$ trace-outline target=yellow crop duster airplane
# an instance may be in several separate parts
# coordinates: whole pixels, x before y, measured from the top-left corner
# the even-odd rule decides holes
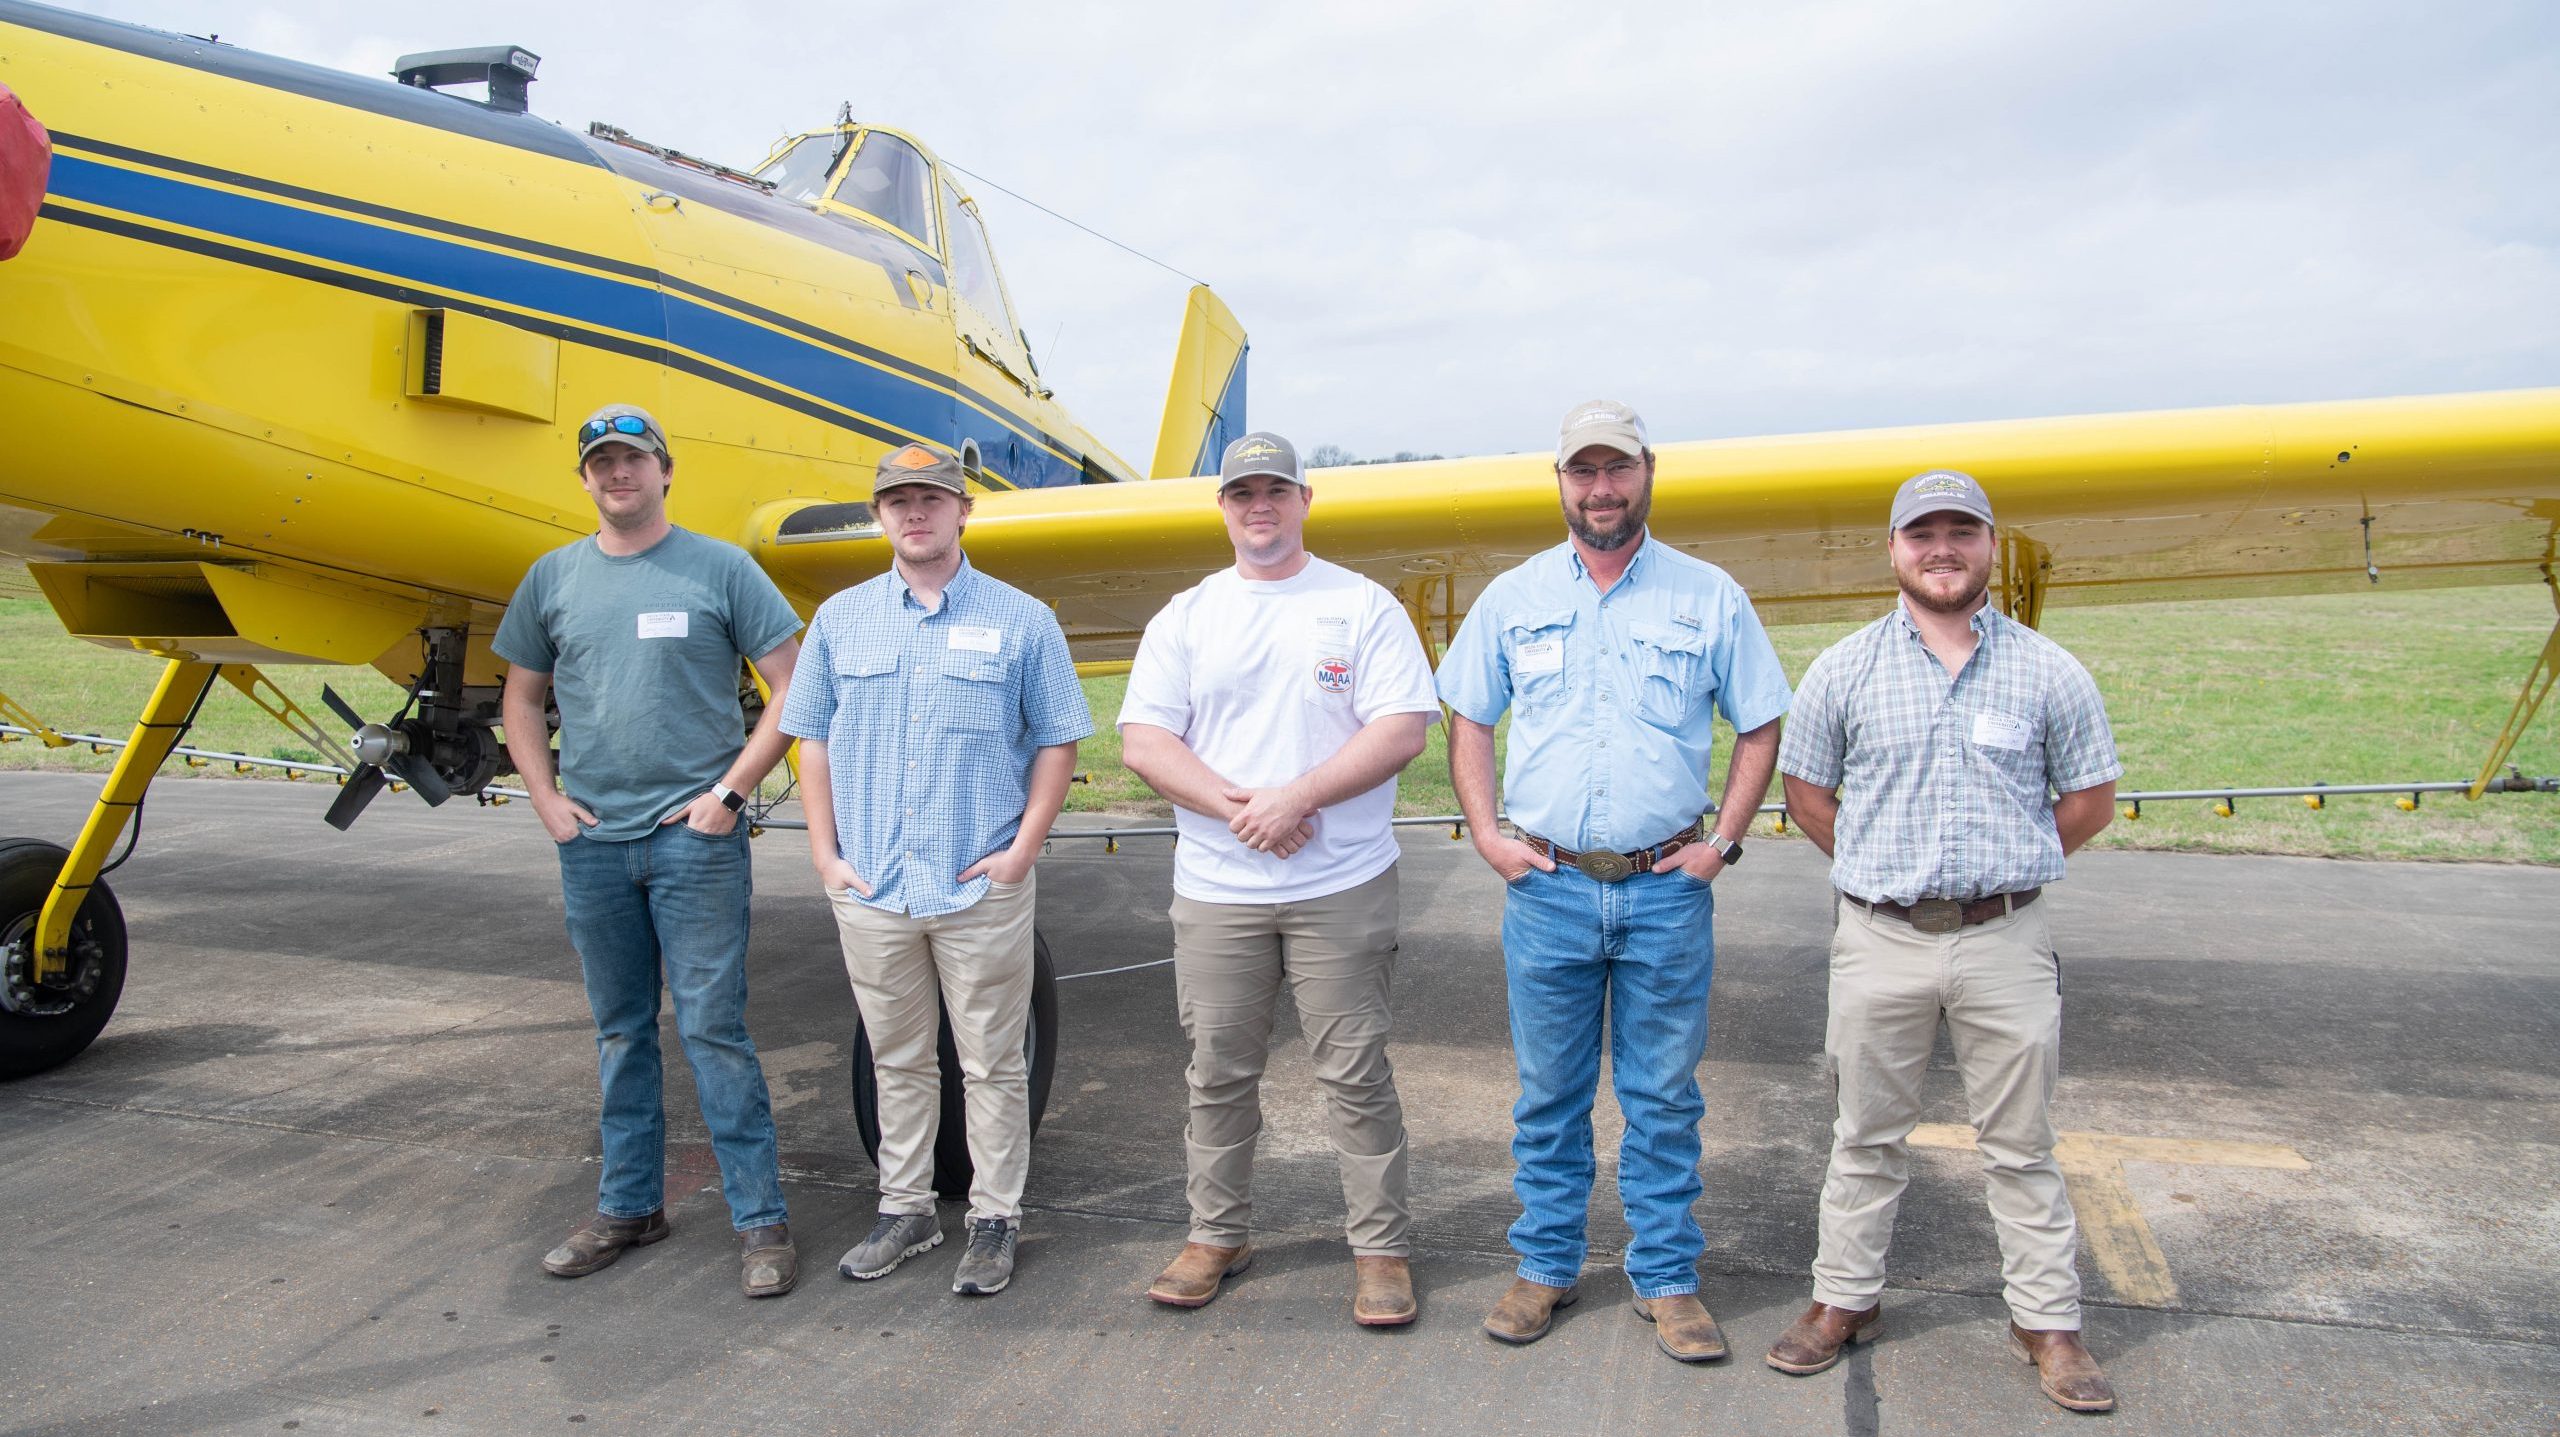
[[[195,704],[216,680],[234,682],[311,741],[339,746],[259,675],[273,663],[370,663],[411,691],[402,714],[360,728],[332,820],[344,824],[392,775],[433,802],[504,774],[489,634],[533,558],[593,528],[569,469],[569,425],[604,401],[641,402],[667,421],[684,459],[671,504],[677,523],[747,545],[802,610],[886,567],[888,550],[859,499],[886,448],[919,437],[957,449],[984,493],[969,531],[973,562],[1053,602],[1084,660],[1122,659],[1164,599],[1230,560],[1202,474],[1244,422],[1244,333],[1208,290],[1192,292],[1149,483],[1055,404],[1033,363],[966,186],[913,136],[847,119],[789,141],[750,175],[658,148],[603,125],[578,134],[527,113],[536,57],[509,48],[409,57],[383,82],[25,3],[0,0],[0,77],[51,130],[51,172],[29,243],[0,269],[0,552],[20,555],[71,633],[162,662],[166,673],[77,841],[0,840],[0,1077],[35,1072],[77,1054],[106,1022],[124,980],[126,933],[100,871]],[[2359,587],[2550,581],[2560,517],[2560,389],[2114,416],[1663,445],[1652,533],[1727,568],[1779,621],[1875,612],[1891,595],[1879,517],[1897,481],[1933,465],[1977,473],[2002,501],[2001,603],[2031,624],[2046,605]],[[1489,576],[1554,542],[1559,520],[1545,454],[1326,471],[1311,546],[1396,591],[1436,648]],[[2482,779],[2486,782],[2560,665],[2558,630]]]

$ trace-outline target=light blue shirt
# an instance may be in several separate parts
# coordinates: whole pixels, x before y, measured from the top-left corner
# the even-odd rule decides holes
[[[1075,741],[1093,733],[1093,723],[1058,620],[1040,601],[976,570],[965,559],[933,610],[925,607],[897,569],[828,598],[812,620],[780,722],[789,735],[826,742],[840,854],[874,890],[863,904],[925,918],[966,910],[985,895],[989,877],[957,882],[960,871],[1009,845],[1019,831],[1033,758],[1039,748]]]
[[[1522,830],[1576,850],[1632,851],[1658,843],[1693,824],[1706,809],[1714,716],[1722,714],[1738,733],[1759,728],[1787,712],[1791,695],[1778,659],[1743,589],[1721,569],[1646,537],[1621,578],[1603,595],[1568,541],[1494,578],[1467,616],[1438,669],[1439,694],[1455,713],[1488,726],[1512,712],[1503,794],[1508,818]]]
[[[1838,788],[1832,882],[1840,891],[1866,900],[1911,903],[1927,898],[1975,899],[2058,882],[2066,871],[2051,798],[2114,780],[2123,774],[2098,688],[2084,667],[2057,643],[1984,605],[1972,617],[1977,647],[1953,678],[1929,649],[1899,602],[1890,613],[1826,649],[1808,669],[1778,758],[1781,771],[1820,788]]]

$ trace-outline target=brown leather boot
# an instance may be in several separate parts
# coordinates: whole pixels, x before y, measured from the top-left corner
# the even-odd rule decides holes
[[[1538,1340],[1548,1332],[1555,1312],[1574,1303],[1578,1298],[1578,1287],[1554,1287],[1518,1277],[1489,1313],[1482,1326],[1489,1337],[1517,1346]]]
[[[1688,1364],[1721,1360],[1729,1356],[1729,1347],[1717,1323],[1693,1292],[1650,1299],[1635,1297],[1634,1312],[1655,1327],[1657,1347],[1671,1358]]]
[[[2030,1331],[2011,1322],[2009,1333],[2011,1349],[2021,1360],[2037,1367],[2042,1392],[2058,1405],[2076,1412],[2106,1412],[2116,1408],[2115,1393],[2094,1357],[2088,1352],[2076,1330]]]
[[[1418,1311],[1407,1258],[1390,1256],[1355,1256],[1355,1289],[1353,1309],[1355,1324],[1372,1327],[1402,1326],[1414,1322]]]
[[[1149,1287],[1147,1296],[1160,1304],[1184,1308],[1204,1307],[1218,1295],[1222,1281],[1245,1270],[1252,1258],[1250,1244],[1229,1248],[1190,1241]]]
[[[1874,1339],[1881,1306],[1854,1311],[1816,1301],[1783,1332],[1766,1357],[1767,1366],[1792,1375],[1810,1375],[1827,1370],[1838,1362],[1844,1348],[1862,1340]]]
[[[638,1218],[615,1218],[596,1212],[542,1259],[542,1266],[552,1275],[569,1278],[587,1275],[615,1262],[626,1248],[644,1246],[663,1240],[671,1233],[671,1227],[662,1209]]]
[[[748,1229],[741,1234],[742,1290],[748,1298],[776,1297],[790,1292],[797,1283],[797,1253],[786,1222]]]

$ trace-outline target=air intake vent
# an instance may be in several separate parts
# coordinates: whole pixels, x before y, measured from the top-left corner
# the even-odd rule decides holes
[[[420,339],[421,365],[418,393],[423,396],[441,395],[444,357],[445,313],[441,310],[425,311]]]

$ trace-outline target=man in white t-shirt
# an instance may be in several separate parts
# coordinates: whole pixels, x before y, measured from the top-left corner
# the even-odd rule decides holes
[[[1187,1138],[1190,1241],[1148,1290],[1163,1305],[1199,1308],[1250,1261],[1250,1184],[1269,1034],[1284,980],[1294,995],[1340,1164],[1355,1271],[1353,1318],[1363,1326],[1403,1326],[1417,1314],[1409,1272],[1406,1135],[1390,1062],[1388,995],[1398,927],[1397,845],[1391,828],[1398,772],[1421,752],[1439,709],[1425,653],[1399,603],[1378,584],[1306,553],[1302,529],[1313,497],[1293,446],[1279,436],[1255,432],[1225,450],[1217,495],[1237,562],[1176,597],[1145,629],[1119,717],[1126,765],[1177,806],[1175,965],[1181,1019],[1192,1042]]]

